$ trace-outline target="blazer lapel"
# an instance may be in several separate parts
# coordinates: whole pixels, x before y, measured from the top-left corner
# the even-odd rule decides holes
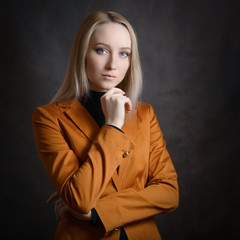
[[[93,142],[100,129],[98,125],[91,115],[80,102],[76,100],[68,106],[59,104],[67,109],[64,112],[65,115],[70,118],[81,131]],[[117,171],[116,170],[112,177],[113,183],[118,191],[119,189],[120,191],[120,185],[119,183]]]
[[[86,109],[78,100],[74,100],[72,104],[64,111],[65,115],[69,117],[75,124],[86,136],[88,138],[93,142],[100,129],[98,125],[91,115]]]
[[[67,109],[63,111],[66,116],[71,119],[80,130],[85,134],[87,138],[93,141],[97,135],[100,129],[98,125],[91,115],[81,103],[77,100],[70,100],[72,101],[63,102],[59,102],[58,105],[63,108]],[[128,122],[122,127],[123,132],[126,134],[134,141],[135,135],[136,113],[135,111],[135,116]],[[116,170],[112,177],[113,182],[115,186],[118,191],[121,189],[121,185],[118,173]],[[119,166],[119,172],[124,169],[124,162]],[[120,170],[120,168],[123,168],[123,169]]]

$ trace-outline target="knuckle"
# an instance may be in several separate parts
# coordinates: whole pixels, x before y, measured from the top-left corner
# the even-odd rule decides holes
[[[117,103],[121,103],[122,101],[122,99],[121,98],[117,98],[116,101]]]

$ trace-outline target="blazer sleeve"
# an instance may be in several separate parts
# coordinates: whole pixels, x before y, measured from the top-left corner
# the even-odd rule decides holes
[[[156,117],[151,106],[149,104],[150,128],[150,141],[149,164],[149,180],[146,187],[142,190],[138,191],[132,188],[122,190],[104,198],[99,199],[95,208],[107,232],[125,225],[129,223],[151,217],[157,214],[170,212],[177,208],[179,203],[179,193],[177,179],[177,174],[174,167],[166,147],[166,143]]]
[[[91,146],[86,159],[84,163],[80,166],[77,158],[73,151],[72,151],[65,138],[55,113],[44,107],[40,107],[34,110],[32,118],[35,140],[39,155],[56,190],[61,197],[62,197],[66,204],[76,211],[83,213],[87,213],[93,208],[105,189],[112,176],[123,159],[124,152],[132,150],[134,147],[134,143],[124,134],[110,126],[103,126],[99,132]]]

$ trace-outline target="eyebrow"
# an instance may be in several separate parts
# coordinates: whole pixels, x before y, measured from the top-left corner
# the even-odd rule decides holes
[[[111,48],[110,45],[109,45],[105,43],[98,42],[93,45],[97,46],[95,45],[101,45],[105,46],[109,48]],[[127,49],[131,51],[131,48],[127,47],[122,47],[119,49],[123,49],[127,50]]]

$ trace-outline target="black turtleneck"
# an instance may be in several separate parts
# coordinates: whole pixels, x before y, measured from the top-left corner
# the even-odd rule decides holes
[[[82,104],[88,111],[92,116],[99,126],[101,128],[105,123],[105,118],[102,109],[100,101],[100,99],[105,93],[106,92],[102,92],[90,91],[90,93],[88,97],[84,97],[81,101]]]

